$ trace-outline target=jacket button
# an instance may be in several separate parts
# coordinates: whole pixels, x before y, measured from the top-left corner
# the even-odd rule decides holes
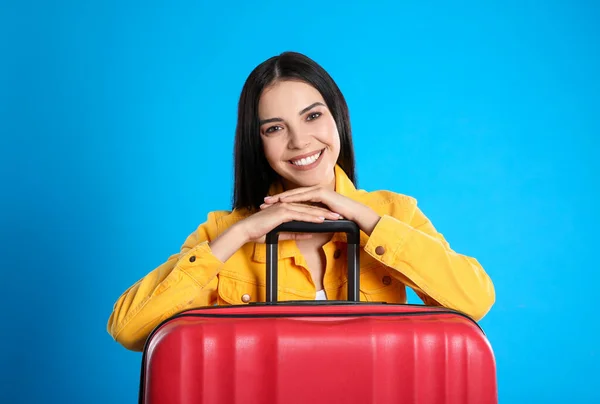
[[[248,303],[249,302],[251,298],[249,294],[244,294],[241,299],[244,303]]]
[[[190,262],[195,262],[196,258],[195,256],[191,256],[189,259]]]
[[[390,285],[391,283],[391,277],[389,276],[384,276],[382,279],[382,283],[385,285]]]
[[[376,254],[381,255],[383,255],[385,251],[385,248],[382,246],[377,246],[375,250]]]
[[[337,259],[341,256],[341,252],[338,248],[337,250],[335,250],[334,254],[334,258]]]

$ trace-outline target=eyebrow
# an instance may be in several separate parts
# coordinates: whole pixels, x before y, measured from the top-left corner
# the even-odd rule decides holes
[[[303,109],[299,112],[299,116],[310,110],[316,106],[321,105],[319,106],[324,106],[326,105],[321,102],[316,102],[312,104]],[[271,118],[259,121],[259,125],[261,126],[267,123],[278,122],[282,122],[283,120],[282,118],[274,117],[276,118]]]
[[[305,108],[299,112],[299,115],[301,115],[310,110],[313,108],[318,105],[325,106],[323,103],[320,102],[316,102],[312,104]]]

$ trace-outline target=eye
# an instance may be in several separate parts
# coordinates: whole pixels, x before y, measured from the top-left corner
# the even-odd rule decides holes
[[[265,130],[266,135],[267,134],[269,134],[273,133],[282,129],[282,127],[278,125],[274,125],[276,126],[272,126]]]
[[[312,112],[307,116],[307,120],[310,121],[319,118],[322,114],[321,112]]]

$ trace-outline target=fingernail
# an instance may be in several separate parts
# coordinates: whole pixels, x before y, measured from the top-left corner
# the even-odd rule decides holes
[[[320,218],[318,219],[325,220],[325,218],[323,217],[318,217]]]
[[[266,201],[270,199],[272,199],[272,197],[268,196],[263,199]]]

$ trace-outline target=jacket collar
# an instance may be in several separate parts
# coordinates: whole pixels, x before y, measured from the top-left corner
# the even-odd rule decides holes
[[[278,243],[278,259],[288,258],[297,256],[298,249],[293,240],[283,240]],[[253,260],[260,263],[266,263],[266,244],[260,243],[254,243]]]

